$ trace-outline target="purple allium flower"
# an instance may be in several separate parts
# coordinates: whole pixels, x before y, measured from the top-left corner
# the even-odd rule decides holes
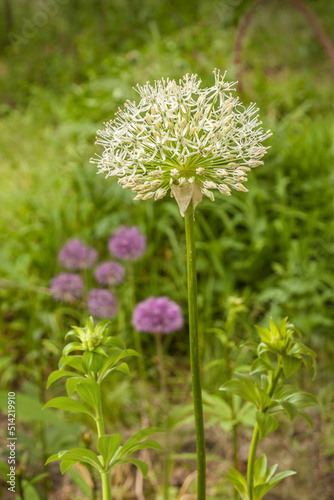
[[[137,226],[120,226],[113,234],[108,243],[108,247],[111,254],[120,259],[125,260],[134,260],[142,256],[146,249],[146,240],[145,236],[141,233]]]
[[[61,250],[59,254],[59,260],[63,267],[70,270],[79,270],[91,268],[97,259],[98,255],[97,251],[92,247],[83,244],[81,240],[77,238],[68,241]]]
[[[134,310],[132,318],[132,324],[139,332],[156,333],[161,333],[166,334],[181,329],[184,323],[184,321],[181,309],[179,305],[165,296],[160,297],[151,297],[137,304]]]
[[[117,301],[114,295],[110,292],[108,290],[95,288],[91,290],[88,295],[87,303],[90,313],[94,316],[102,318],[110,318],[115,316],[117,312]]]
[[[99,265],[96,269],[94,275],[97,282],[102,285],[106,285],[110,286],[122,283],[125,274],[123,266],[116,262],[108,261],[109,262],[104,262]]]
[[[81,277],[75,274],[69,273],[61,273],[56,276],[50,281],[50,291],[53,296],[54,300],[64,301],[65,302],[74,303],[77,299],[81,298],[84,285]]]

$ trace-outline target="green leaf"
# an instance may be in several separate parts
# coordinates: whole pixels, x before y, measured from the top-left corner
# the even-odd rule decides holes
[[[271,343],[271,336],[270,331],[266,328],[259,326],[255,326],[256,329],[262,341],[269,344]]]
[[[306,412],[302,410],[298,410],[297,415],[303,419],[307,422],[311,429],[313,429],[314,424],[312,419],[310,415]]]
[[[93,371],[91,372],[96,373],[100,371],[104,365],[106,357],[102,355],[95,353],[91,351],[85,351],[82,357],[82,363],[84,368],[86,372]]]
[[[295,471],[287,470],[289,471],[284,471],[279,473],[272,478],[269,483],[271,486],[272,487],[274,486],[287,477],[297,474],[296,473]]]
[[[108,358],[108,356],[104,349],[101,347],[99,346],[93,349],[95,350],[91,351],[94,352],[96,354],[100,354],[105,357]]]
[[[144,478],[147,474],[149,469],[148,465],[142,461],[138,459],[131,458],[127,458],[125,459],[121,459],[114,462],[113,466],[119,465],[125,463],[131,463],[135,465],[141,472]]]
[[[272,317],[270,319],[270,325],[271,339],[271,343],[273,339],[272,338],[273,336],[276,337],[277,340],[281,337],[280,332]]]
[[[249,378],[245,378],[238,374],[238,379],[233,379],[227,382],[220,387],[219,390],[229,392],[238,396],[256,405],[258,401],[258,396],[254,386],[258,385],[256,381]]]
[[[137,444],[146,438],[158,432],[162,432],[162,430],[156,427],[148,427],[148,428],[141,430],[134,434],[131,438],[126,441],[122,447],[120,455],[121,457],[125,455],[127,453],[131,452],[132,447],[136,446]]]
[[[60,469],[62,474],[63,474],[74,465],[79,462],[78,461],[63,460],[60,465]]]
[[[264,482],[267,483],[269,482],[271,478],[275,473],[277,469],[278,465],[279,464],[275,464],[268,469],[264,478]]]
[[[81,342],[71,342],[65,346],[62,352],[62,355],[65,356],[69,354],[70,352],[79,350],[82,351],[84,350],[84,347],[83,347]]]
[[[113,347],[117,348],[121,350],[125,350],[125,344],[120,339],[113,337],[108,337],[103,343],[104,346]]]
[[[313,395],[309,393],[302,391],[298,391],[300,392],[295,392],[286,397],[285,400],[290,402],[292,403],[299,408],[314,406],[318,405],[319,403],[316,397]]]
[[[61,461],[86,463],[93,466],[99,471],[103,470],[100,462],[96,454],[92,451],[88,449],[84,448],[73,448],[73,449],[61,451],[49,457],[45,464],[46,465],[51,462],[57,461]]]
[[[273,371],[274,369],[268,359],[265,359],[264,357],[260,357],[256,359],[255,359],[251,367],[251,371],[250,373],[252,374],[263,371]]]
[[[130,375],[130,372],[128,364],[124,362],[112,369],[112,370],[119,371],[127,375]]]
[[[233,486],[240,495],[243,500],[248,500],[247,487],[247,485],[245,479],[240,472],[233,468],[229,468],[229,474],[224,474],[224,475]]]
[[[287,414],[290,420],[292,421],[295,417],[297,414],[298,409],[297,408],[294,404],[289,401],[281,401],[280,404]]]
[[[121,445],[122,437],[120,433],[116,433],[112,435],[102,435],[98,440],[97,449],[103,458],[106,467],[108,467],[110,462],[115,456]]]
[[[83,379],[79,377],[70,377],[66,382],[66,390],[69,398],[70,397],[71,397],[76,390],[76,387],[77,383],[81,381]]]
[[[254,483],[257,484],[262,483],[264,480],[267,469],[267,458],[265,454],[262,454],[256,461],[254,467]]]
[[[276,430],[278,426],[278,422],[275,417],[266,413],[260,412],[256,412],[256,418],[259,429],[260,439],[262,439],[268,435],[272,432]]]
[[[47,388],[48,388],[56,381],[62,377],[69,376],[71,377],[76,374],[73,372],[61,370],[56,370],[49,375],[47,382]]]
[[[99,384],[94,380],[89,379],[78,382],[76,385],[76,390],[80,398],[89,405],[95,410],[98,411],[99,406],[101,398],[101,393]]]
[[[283,354],[282,357],[283,366],[284,374],[286,378],[290,378],[291,376],[297,372],[301,365],[301,360],[294,357]]]
[[[254,500],[261,500],[264,496],[272,487],[267,483],[263,483],[258,485],[253,488],[253,496]]]
[[[317,356],[316,352],[315,352],[299,341],[296,341],[288,351],[288,354],[293,356],[297,355],[301,355],[312,356],[310,357],[316,358]]]
[[[61,371],[65,366],[69,366],[81,372],[85,372],[85,371],[82,364],[82,356],[80,355],[73,355],[69,356],[64,356],[61,358],[59,362],[59,367]]]
[[[58,397],[52,399],[45,404],[43,408],[51,408],[49,407],[55,408],[76,412],[81,412],[87,414],[93,418],[95,418],[93,414],[81,403],[73,399],[64,397]]]
[[[157,442],[150,440],[146,440],[136,445],[131,448],[131,451],[128,452],[130,456],[131,455],[136,451],[138,451],[144,449],[155,449],[161,451],[163,451],[162,447]]]

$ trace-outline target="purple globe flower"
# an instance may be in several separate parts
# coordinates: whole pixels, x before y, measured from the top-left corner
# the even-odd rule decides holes
[[[50,291],[53,296],[54,300],[62,301],[70,303],[74,303],[78,299],[82,297],[82,293],[84,285],[81,277],[75,274],[69,273],[61,273],[54,277],[50,282]]]
[[[115,316],[117,312],[117,301],[115,297],[112,293],[107,290],[103,289],[96,289],[91,290],[88,295],[87,303],[90,313],[94,316],[102,318],[110,318]]]
[[[119,259],[126,260],[134,260],[140,258],[144,253],[146,249],[146,240],[145,236],[141,233],[137,226],[120,226],[113,234],[109,240],[108,245],[109,250],[113,256]]]
[[[166,334],[181,329],[184,323],[184,321],[181,309],[179,305],[165,296],[160,297],[151,297],[137,304],[134,310],[132,318],[132,324],[139,332],[143,332],[159,334]]]
[[[108,261],[109,262],[104,262],[99,265],[96,269],[94,275],[97,282],[102,285],[106,285],[111,286],[116,285],[122,283],[125,274],[123,266],[116,262]]]
[[[59,260],[62,266],[70,270],[79,270],[91,268],[97,259],[98,255],[97,251],[92,247],[83,244],[79,238],[75,239],[69,240],[61,250],[59,254]]]

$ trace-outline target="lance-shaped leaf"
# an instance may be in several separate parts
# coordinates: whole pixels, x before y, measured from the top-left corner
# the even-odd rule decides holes
[[[286,471],[279,473],[270,480],[269,483],[261,484],[257,485],[253,490],[254,498],[254,500],[261,500],[268,491],[281,481],[287,477],[296,474],[296,472],[292,471]]]
[[[260,412],[256,412],[256,418],[259,429],[260,439],[262,439],[268,435],[272,432],[276,430],[278,426],[278,422],[275,417],[266,413]]]
[[[49,457],[45,464],[55,461],[61,461],[72,462],[72,465],[78,462],[90,465],[97,469],[99,471],[103,470],[100,462],[96,454],[92,451],[88,449],[82,448],[73,448],[73,449],[61,451]],[[63,466],[66,467],[67,463]],[[71,465],[70,465],[66,468],[69,468]]]
[[[224,384],[220,388],[220,389],[231,393],[243,398],[244,399],[263,409],[269,405],[271,401],[269,397],[261,388],[255,378],[250,375],[246,374],[241,374],[239,373],[234,375],[236,378],[229,381]]]
[[[76,386],[78,382],[79,382],[84,379],[77,377],[70,377],[66,382],[66,390],[69,398],[70,397],[71,397],[76,390]]]
[[[120,451],[120,455],[118,456],[122,457],[127,454],[132,452],[132,448],[139,444],[142,441],[148,437],[158,432],[162,432],[160,428],[154,427],[150,427],[145,429],[141,430],[136,433],[129,439],[125,442]]]
[[[54,382],[63,377],[65,377],[70,376],[71,377],[75,375],[78,376],[78,375],[73,372],[62,370],[56,370],[50,374],[47,381],[47,388],[49,388]]]
[[[263,483],[267,469],[267,458],[265,454],[262,454],[256,461],[254,467],[254,484],[256,484]]]
[[[283,353],[282,358],[284,374],[286,378],[290,378],[291,376],[297,372],[301,365],[302,361],[298,359],[295,357],[284,354]]]
[[[113,464],[113,467],[126,463],[131,463],[135,465],[141,472],[144,478],[147,474],[149,469],[148,465],[142,461],[138,459],[131,458],[127,458],[125,459],[120,459],[116,460]]]
[[[62,352],[63,356],[65,356],[69,354],[70,352],[75,351],[79,351],[77,350],[83,351],[84,349],[84,348],[80,342],[71,342],[65,346]]]
[[[59,367],[61,371],[65,366],[69,366],[81,372],[85,372],[85,371],[82,364],[82,356],[76,355],[74,355],[69,356],[62,356],[62,357],[59,362]]]
[[[87,379],[88,380],[79,381],[76,385],[76,390],[80,398],[90,406],[96,411],[98,411],[99,406],[101,398],[101,393],[99,384],[95,380]]]
[[[79,412],[87,414],[93,418],[95,418],[94,416],[89,409],[88,409],[81,403],[73,399],[64,397],[58,397],[52,399],[45,404],[43,408],[56,408],[69,411],[75,412]]]
[[[93,371],[91,372],[97,373],[101,370],[104,365],[106,358],[104,355],[90,351],[85,351],[82,357],[82,363],[84,368],[86,372]]]
[[[78,462],[77,461],[67,460],[63,460],[60,464],[60,469],[62,474],[63,474],[74,465]]]
[[[122,437],[120,433],[116,433],[112,435],[102,435],[98,440],[97,449],[103,458],[105,467],[108,468],[110,461],[115,458],[119,449],[121,445]]]
[[[233,468],[229,468],[228,472],[230,473],[228,474],[224,474],[224,475],[233,486],[240,495],[242,499],[243,500],[247,500],[249,499],[247,491],[247,485],[245,479],[240,472]]]

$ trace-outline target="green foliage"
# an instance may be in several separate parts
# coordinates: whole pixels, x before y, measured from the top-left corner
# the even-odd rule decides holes
[[[258,344],[251,342],[244,344],[257,356],[250,368],[250,373],[235,373],[232,379],[224,383],[219,389],[239,397],[254,405],[256,409],[256,423],[250,448],[247,472],[247,482],[237,470],[230,468],[227,478],[243,500],[261,500],[266,493],[283,479],[296,473],[292,471],[286,471],[273,476],[277,466],[273,466],[267,470],[267,457],[263,454],[255,461],[258,440],[264,438],[274,432],[279,427],[279,421],[276,417],[277,412],[285,412],[291,421],[298,415],[312,425],[312,420],[308,414],[301,409],[316,405],[319,401],[311,394],[297,389],[285,381],[291,377],[301,368],[302,362],[309,371],[315,372],[315,360],[316,354],[302,343],[300,332],[285,318],[277,325],[271,317],[269,329],[258,326],[256,328],[261,340]],[[225,411],[225,418],[229,419],[230,415]],[[222,418],[224,418],[224,413],[220,411]]]
[[[161,430],[155,427],[147,428],[137,432],[121,446],[122,436],[118,433],[107,435],[105,431],[102,409],[101,382],[112,371],[118,368],[123,373],[128,373],[128,367],[126,363],[118,364],[119,360],[129,356],[139,355],[133,350],[127,351],[124,344],[120,339],[108,335],[107,327],[109,322],[103,321],[95,325],[92,316],[87,321],[85,328],[74,327],[67,335],[76,335],[81,342],[71,342],[63,349],[61,358],[60,369],[50,374],[47,385],[50,386],[62,377],[69,377],[66,383],[67,397],[56,397],[45,403],[44,408],[56,408],[88,415],[95,421],[98,433],[97,450],[100,455],[89,449],[83,448],[75,448],[61,451],[49,457],[45,464],[59,460],[62,474],[78,462],[96,469],[102,476],[108,474],[107,481],[110,481],[109,474],[114,467],[129,462],[137,466],[145,477],[149,467],[142,461],[131,456],[134,452],[147,448],[162,450],[160,445],[154,441],[145,439]],[[78,355],[72,356],[75,351],[81,352],[82,362],[78,362]],[[73,371],[62,370],[66,366],[72,366]],[[72,397],[75,392],[83,403]],[[103,490],[103,498],[109,498],[105,490]],[[74,357],[75,363],[68,361]],[[103,488],[106,488],[105,483],[102,479]],[[86,354],[91,357],[85,359]]]

